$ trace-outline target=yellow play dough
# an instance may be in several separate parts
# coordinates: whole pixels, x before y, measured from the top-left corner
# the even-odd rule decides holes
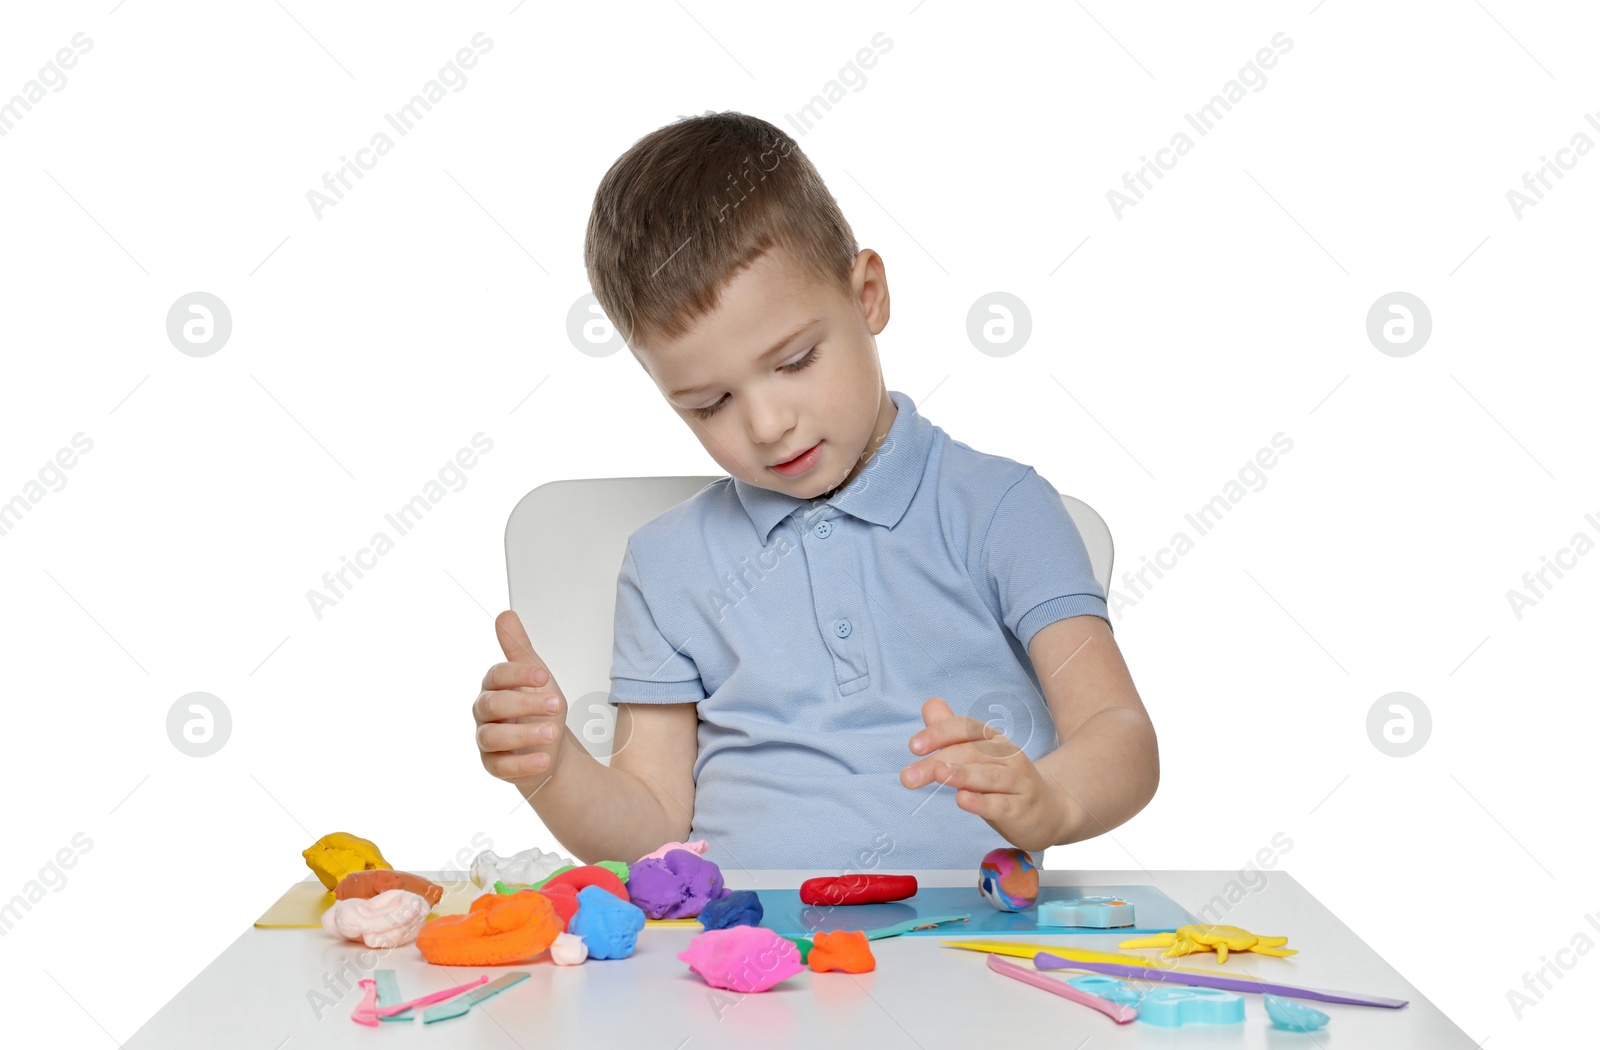
[[[1164,933],[1144,938],[1122,941],[1119,948],[1166,947],[1163,957],[1177,957],[1199,952],[1216,952],[1219,962],[1225,962],[1229,953],[1250,951],[1271,956],[1284,957],[1297,954],[1297,950],[1281,948],[1289,939],[1283,936],[1271,937],[1256,935],[1238,927],[1226,925],[1185,925],[1178,928],[1175,933]]]
[[[342,878],[353,872],[375,869],[393,869],[391,865],[384,859],[377,845],[369,840],[343,832],[336,832],[323,836],[301,854],[312,871],[329,890],[334,889]]]

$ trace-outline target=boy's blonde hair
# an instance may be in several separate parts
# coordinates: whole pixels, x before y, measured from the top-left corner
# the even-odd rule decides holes
[[[723,286],[762,253],[777,245],[788,249],[804,272],[848,291],[857,249],[853,232],[818,173],[793,140],[767,121],[735,111],[684,118],[642,137],[611,166],[596,191],[585,240],[585,265],[597,301],[630,348],[649,339],[677,339],[715,306]]]

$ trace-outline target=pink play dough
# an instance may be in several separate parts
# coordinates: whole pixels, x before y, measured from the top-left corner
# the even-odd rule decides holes
[[[431,908],[425,897],[413,892],[397,888],[382,892],[371,898],[355,898],[338,900],[322,914],[321,923],[326,932],[351,940],[360,941],[370,948],[392,948],[411,943],[415,939]]]
[[[704,855],[708,848],[707,840],[697,840],[689,843],[677,842],[669,842],[663,845],[653,852],[638,859],[642,860],[653,859],[662,859],[668,851],[675,849],[683,849],[700,856]]]
[[[743,992],[762,992],[805,969],[795,944],[767,928],[741,925],[702,933],[691,941],[688,949],[677,955],[711,987]]]

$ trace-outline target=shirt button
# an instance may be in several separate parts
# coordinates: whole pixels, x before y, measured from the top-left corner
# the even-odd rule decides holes
[[[814,526],[813,531],[815,536],[819,538],[826,538],[830,535],[833,527],[830,521],[823,521]]]
[[[849,636],[852,629],[849,619],[841,618],[836,624],[835,629],[836,635],[841,639]]]

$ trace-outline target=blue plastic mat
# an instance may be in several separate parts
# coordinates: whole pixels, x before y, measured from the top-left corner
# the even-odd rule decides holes
[[[915,896],[893,903],[838,906],[802,905],[797,889],[757,891],[765,913],[761,925],[785,936],[808,936],[818,931],[868,930],[890,926],[910,919],[955,914],[969,914],[969,920],[911,933],[907,936],[936,936],[944,939],[972,935],[1110,934],[1130,936],[1174,931],[1180,926],[1201,921],[1153,886],[1042,886],[1038,901],[1063,900],[1089,896],[1115,896],[1134,904],[1136,925],[1111,929],[1036,925],[1037,908],[1015,913],[1001,912],[983,899],[975,884],[970,887],[922,887]]]

